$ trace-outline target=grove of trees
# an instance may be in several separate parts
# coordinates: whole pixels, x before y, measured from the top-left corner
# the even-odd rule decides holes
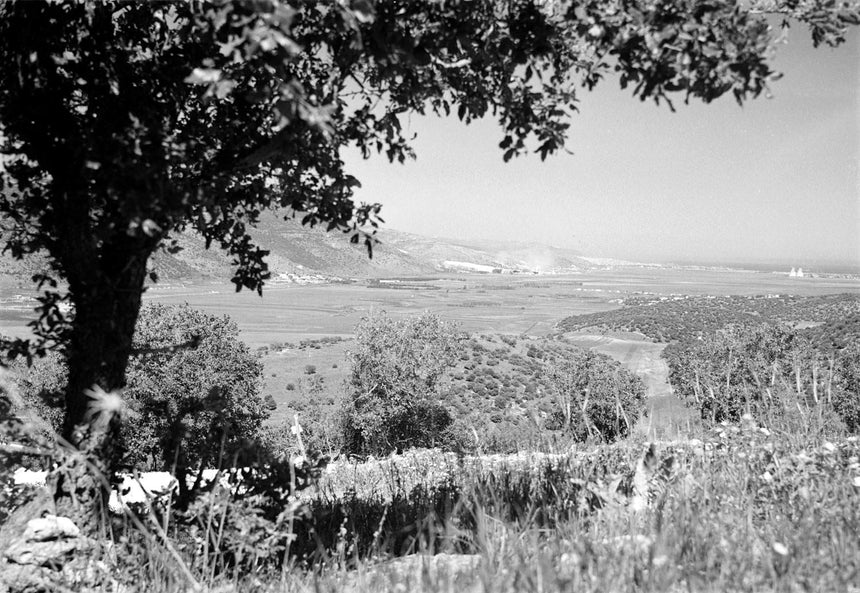
[[[35,339],[6,343],[11,355],[40,355],[51,349],[61,349],[68,363],[62,436],[100,461],[112,459],[121,423],[107,409],[93,411],[87,392],[96,386],[108,393],[126,387],[145,280],[155,275],[147,264],[158,249],[176,249],[176,234],[190,228],[234,258],[236,287],[260,290],[268,275],[264,247],[255,245],[247,232],[265,209],[283,208],[306,224],[344,231],[372,246],[372,228],[379,222],[379,204],[355,204],[352,190],[360,183],[344,169],[339,150],[348,144],[399,162],[413,155],[400,121],[412,113],[456,114],[464,122],[490,115],[499,121],[503,159],[534,150],[543,158],[563,148],[580,88],[590,89],[611,74],[637,98],[672,105],[672,99],[712,101],[727,94],[740,103],[764,93],[775,74],[768,60],[777,36],[767,17],[776,14],[808,24],[815,43],[840,44],[847,26],[860,23],[860,7],[850,1],[704,0],[546,2],[535,0],[477,0],[473,3],[414,0],[164,2],[82,1],[67,2],[10,1],[0,4],[0,201],[5,249],[17,258],[46,254],[49,268],[33,277],[41,293]]]
[[[664,354],[670,364],[670,380],[675,391],[687,404],[698,409],[703,420],[710,424],[726,421],[737,421],[744,414],[750,414],[758,419],[789,416],[818,408],[850,432],[857,432],[860,426],[860,346],[853,344],[835,354],[817,349],[815,343],[800,332],[781,325],[761,323],[741,325],[733,325],[697,340],[670,345]]]

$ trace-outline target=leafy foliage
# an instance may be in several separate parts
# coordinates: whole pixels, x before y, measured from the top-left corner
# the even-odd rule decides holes
[[[832,404],[849,431],[856,434],[860,432],[860,342],[855,342],[843,350],[836,360],[835,379],[832,394]]]
[[[781,323],[814,322],[822,325],[806,330],[814,340],[831,349],[838,349],[850,341],[850,336],[858,333],[856,317],[860,314],[860,297],[854,293],[816,296],[772,295],[742,296],[738,295],[722,296],[644,297],[627,299],[621,309],[566,318],[558,324],[559,330],[568,331],[595,328],[613,331],[632,331],[639,332],[658,342],[686,341],[707,335],[732,324]]]
[[[259,361],[238,338],[238,327],[229,318],[212,316],[186,306],[167,306],[156,304],[142,309],[135,337],[135,353],[128,368],[128,385],[125,396],[127,406],[125,423],[120,433],[121,450],[126,452],[122,464],[144,470],[160,470],[195,471],[199,466],[214,467],[231,460],[247,443],[254,440],[270,408],[261,396],[263,367]],[[59,355],[53,354],[36,362],[19,381],[23,398],[48,418],[58,431],[63,420],[56,412],[67,372],[65,363]]]
[[[67,381],[68,372],[62,355],[57,352],[49,352],[44,357],[35,359],[28,367],[23,359],[16,360],[11,366],[17,377],[17,387],[23,400],[37,415],[48,423],[53,434],[61,431],[63,422],[63,391]]]
[[[621,368],[620,364],[605,356],[585,350],[580,357],[553,362],[548,371],[559,403],[548,423],[550,427],[570,432],[576,440],[583,441],[589,438],[609,442],[630,435],[634,426],[641,416],[645,407],[645,387],[640,379]]]
[[[107,390],[122,388],[149,258],[159,249],[177,250],[176,232],[191,227],[234,257],[236,286],[259,290],[268,276],[265,253],[247,234],[264,209],[284,208],[307,224],[350,232],[358,243],[362,226],[378,224],[378,204],[355,204],[351,194],[359,181],[345,172],[339,149],[350,144],[400,162],[413,155],[400,121],[408,113],[455,114],[465,122],[491,114],[501,123],[503,159],[534,150],[543,158],[563,148],[580,85],[591,89],[611,70],[638,98],[669,102],[672,95],[709,102],[729,92],[739,103],[764,93],[775,74],[767,61],[775,38],[765,16],[777,13],[809,24],[815,43],[839,44],[847,27],[860,22],[860,9],[846,1],[760,1],[744,7],[730,0],[615,3],[609,0],[551,4],[527,0],[442,3],[429,0],[266,2],[255,1],[129,3],[113,0],[102,2],[7,2],[0,9],[0,134],[6,161],[0,182],[5,247],[16,259],[46,252],[50,270],[34,278],[42,292],[36,344],[18,341],[9,345],[16,354],[66,345],[70,369],[64,432],[75,444],[85,439],[86,402],[82,392],[96,384]],[[66,301],[74,305],[73,320],[63,312]],[[370,248],[372,231],[363,237]]]
[[[730,327],[705,337],[700,341],[668,346],[664,354],[670,363],[670,380],[676,392],[687,404],[698,408],[703,419],[711,423],[739,420],[743,414],[751,414],[774,427],[818,428],[833,433],[843,428],[856,432],[860,395],[856,385],[857,347],[851,346],[834,358],[817,350],[814,343],[801,333],[784,326],[758,324]],[[811,422],[806,416],[815,417],[817,424]]]
[[[363,319],[356,329],[356,348],[350,355],[352,370],[343,410],[343,444],[346,451],[353,454],[383,454],[408,448],[450,444],[451,436],[447,432],[453,421],[451,414],[439,401],[443,376],[456,360],[459,342],[456,326],[428,313],[420,316],[394,320],[383,313]]]

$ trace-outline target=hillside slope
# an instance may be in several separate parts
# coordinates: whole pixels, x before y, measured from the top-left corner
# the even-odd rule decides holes
[[[573,251],[535,244],[472,242],[415,235],[384,228],[378,232],[379,243],[373,248],[373,257],[369,258],[365,246],[350,244],[349,235],[338,232],[327,233],[323,228],[308,228],[273,213],[264,215],[258,226],[250,232],[257,244],[270,252],[268,260],[273,279],[317,275],[329,278],[366,278],[436,274],[442,271],[552,272],[585,270],[594,266]],[[231,278],[231,259],[216,247],[206,250],[203,238],[188,231],[178,237],[182,250],[175,254],[160,252],[153,257],[152,266],[162,281],[199,281]],[[0,273],[27,281],[41,262],[17,262],[4,255],[0,260]]]

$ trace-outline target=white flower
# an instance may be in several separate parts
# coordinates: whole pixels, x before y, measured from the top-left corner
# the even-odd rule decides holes
[[[788,548],[782,543],[778,542],[774,542],[772,547],[774,552],[782,556],[788,556],[789,552]]]
[[[830,453],[835,452],[837,448],[833,443],[829,442],[825,442],[822,446],[822,447],[826,452]]]
[[[855,487],[860,488],[860,476],[855,476],[853,479],[853,486]]]
[[[121,415],[126,409],[120,393],[117,391],[105,392],[99,385],[94,385],[92,389],[86,390],[85,393],[90,399],[86,415],[87,420],[91,421],[93,427],[97,430],[105,430],[109,424],[112,417]]]
[[[771,474],[767,471],[765,471],[760,477],[764,482],[768,483],[772,482],[773,478]]]
[[[798,462],[803,463],[807,463],[813,460],[812,459],[812,458],[804,452],[802,450],[802,452],[796,455],[795,454],[795,458]]]

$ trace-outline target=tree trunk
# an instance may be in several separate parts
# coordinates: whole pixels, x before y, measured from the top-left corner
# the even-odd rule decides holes
[[[121,420],[116,398],[92,398],[91,391],[115,392],[125,386],[125,374],[132,348],[132,341],[141,304],[147,261],[152,249],[132,237],[122,237],[112,243],[103,245],[98,263],[86,278],[70,275],[69,286],[74,314],[67,352],[69,373],[65,396],[65,416],[62,436],[70,444],[84,454],[55,485],[55,497],[58,505],[75,507],[66,511],[80,519],[102,517],[109,498],[109,482],[117,457],[117,439]]]

